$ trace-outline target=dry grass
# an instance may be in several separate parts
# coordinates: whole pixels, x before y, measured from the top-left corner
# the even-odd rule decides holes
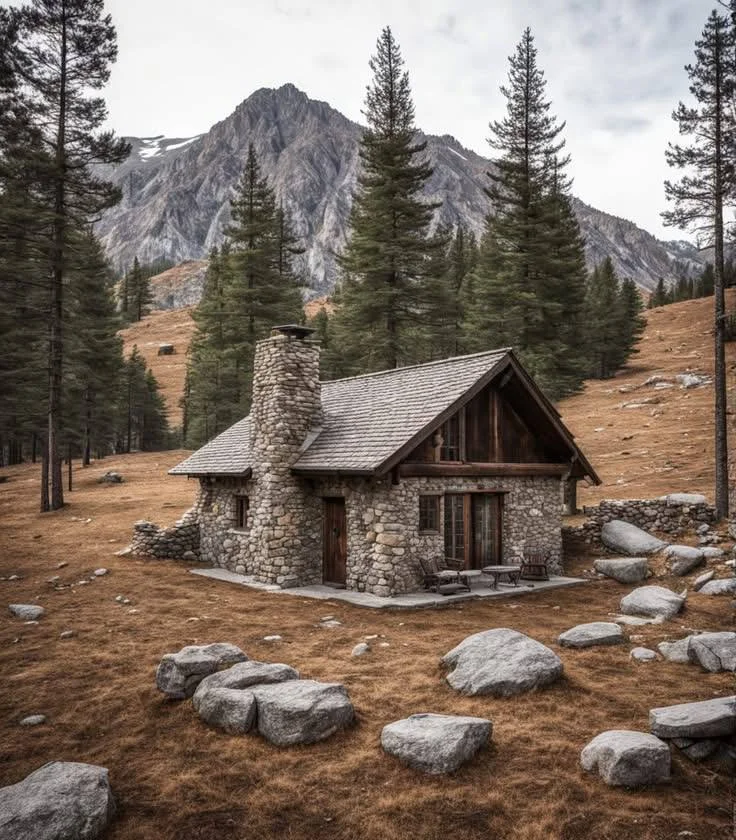
[[[5,470],[10,481],[0,486],[0,575],[21,574],[22,581],[0,581],[5,602],[39,602],[48,612],[36,626],[5,615],[0,621],[0,658],[5,689],[0,696],[0,784],[13,783],[50,759],[79,760],[107,766],[120,809],[108,840],[231,840],[257,837],[443,840],[450,832],[459,839],[664,840],[688,830],[699,840],[731,837],[732,782],[709,767],[675,757],[672,784],[634,793],[610,789],[578,768],[579,751],[592,736],[608,728],[646,729],[649,707],[725,694],[733,690],[732,675],[704,675],[697,667],[660,662],[638,666],[628,659],[629,646],[562,652],[566,677],[550,689],[507,700],[460,697],[444,683],[437,659],[469,633],[500,626],[518,629],[554,647],[557,634],[574,624],[612,614],[626,589],[611,581],[491,603],[475,602],[439,610],[375,612],[342,604],[253,591],[188,575],[183,565],[115,557],[113,553],[128,542],[132,521],[142,517],[171,522],[191,503],[196,485],[164,474],[182,453],[117,456],[75,473],[76,488],[63,512],[35,514],[37,473],[31,466]],[[182,646],[222,640],[239,644],[252,658],[291,663],[306,677],[345,683],[357,710],[358,724],[326,742],[305,748],[276,749],[256,736],[232,737],[209,729],[198,720],[189,702],[167,703],[154,687],[154,670],[161,655]],[[418,711],[480,715],[494,720],[493,746],[449,778],[427,778],[383,754],[378,742],[383,724]],[[631,631],[637,644],[651,644],[683,634],[686,628],[713,629],[732,627],[728,599],[691,595],[681,621]],[[359,659],[350,659],[351,647],[371,633],[390,643]],[[54,575],[73,585],[102,564],[111,571],[106,577],[57,591],[46,581]],[[123,485],[101,486],[95,481],[106,469],[119,469],[127,479]],[[30,713],[46,713],[48,724],[31,729],[19,728],[17,720]],[[319,618],[331,612],[344,623],[334,631],[318,628]],[[282,634],[283,643],[264,643],[264,635]],[[131,606],[115,603],[118,593],[131,599]],[[70,640],[58,638],[66,628],[76,632]],[[585,557],[571,571],[591,565]]]

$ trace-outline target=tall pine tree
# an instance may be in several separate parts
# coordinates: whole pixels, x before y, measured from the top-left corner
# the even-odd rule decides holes
[[[343,374],[362,373],[420,361],[428,346],[427,326],[424,319],[427,306],[427,276],[437,268],[432,259],[446,243],[429,235],[435,205],[422,201],[420,195],[432,171],[424,156],[426,143],[417,141],[409,79],[398,44],[388,26],[379,37],[375,56],[369,60],[374,79],[367,89],[364,112],[368,126],[362,137],[360,149],[361,169],[350,215],[348,241],[338,261],[341,275],[332,326],[335,362]]]
[[[468,333],[476,349],[511,344],[549,395],[554,399],[579,389],[587,364],[580,337],[581,313],[586,278],[582,237],[569,202],[569,183],[563,172],[570,158],[562,155],[565,143],[561,136],[564,127],[550,113],[550,103],[546,98],[544,73],[537,65],[537,52],[531,32],[527,27],[510,63],[508,85],[501,88],[508,104],[505,118],[491,123],[491,145],[500,155],[488,191],[492,206],[482,243],[478,266],[473,279],[474,303],[468,314]]]
[[[714,10],[709,17],[701,37],[695,44],[695,63],[685,68],[690,80],[690,91],[696,103],[693,108],[680,102],[673,115],[680,134],[691,138],[690,145],[670,144],[665,158],[671,167],[686,171],[678,182],[665,181],[665,195],[674,207],[662,214],[665,224],[696,232],[701,245],[711,245],[714,249],[713,276],[714,287],[715,425],[715,506],[719,518],[728,516],[728,455],[726,409],[725,334],[726,322],[724,284],[724,206],[736,189],[736,145],[733,139],[736,132],[732,98],[736,76],[734,65],[735,33],[726,18]]]

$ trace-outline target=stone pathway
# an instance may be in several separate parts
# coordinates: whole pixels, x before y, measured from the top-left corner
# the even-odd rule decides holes
[[[500,598],[556,589],[586,583],[585,579],[551,575],[549,581],[521,581],[518,586],[500,582],[498,591],[489,586],[490,580],[482,576],[479,583],[474,583],[471,592],[445,596],[431,592],[421,591],[393,597],[382,597],[371,594],[345,590],[323,585],[317,585],[282,589],[278,586],[259,583],[251,577],[234,573],[224,569],[216,568],[204,569],[190,569],[190,573],[209,578],[242,585],[257,590],[320,600],[338,600],[358,606],[376,609],[410,608],[427,608],[476,599]]]

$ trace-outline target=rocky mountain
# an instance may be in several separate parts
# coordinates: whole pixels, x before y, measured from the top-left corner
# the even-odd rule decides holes
[[[133,148],[127,162],[106,174],[122,187],[123,201],[104,215],[97,229],[116,268],[129,266],[136,255],[143,263],[165,258],[178,261],[203,259],[221,241],[229,218],[229,201],[243,168],[248,145],[252,141],[264,170],[290,213],[306,248],[302,267],[313,295],[328,293],[335,283],[335,256],[345,242],[347,222],[359,165],[358,151],[362,128],[325,103],[313,100],[289,83],[276,90],[260,89],[238,106],[234,113],[204,134],[191,138],[128,138]],[[587,255],[590,266],[609,255],[620,275],[633,277],[643,289],[652,289],[660,276],[671,281],[681,270],[694,271],[702,265],[702,257],[689,243],[662,243],[630,222],[605,214],[575,199],[575,207],[587,245]],[[453,137],[426,135],[427,153],[435,169],[426,189],[427,199],[443,202],[435,219],[454,226],[461,222],[480,235],[489,206],[484,190],[491,161],[461,146]]]

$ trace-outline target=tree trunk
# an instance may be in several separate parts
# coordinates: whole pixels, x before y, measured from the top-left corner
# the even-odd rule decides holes
[[[50,510],[60,509],[64,505],[61,456],[59,450],[59,434],[61,419],[61,404],[63,365],[63,343],[62,334],[63,312],[64,248],[66,221],[66,157],[65,152],[66,134],[67,44],[66,3],[61,2],[62,24],[60,50],[59,113],[57,128],[55,165],[55,212],[53,228],[51,286],[50,344],[49,396],[48,415],[48,456],[51,484]]]
[[[70,442],[68,445],[68,491],[72,492],[73,487],[72,486],[72,445]]]
[[[49,470],[48,447],[48,441],[44,440],[42,444],[41,488],[40,512],[48,512],[50,508],[49,501]]]

